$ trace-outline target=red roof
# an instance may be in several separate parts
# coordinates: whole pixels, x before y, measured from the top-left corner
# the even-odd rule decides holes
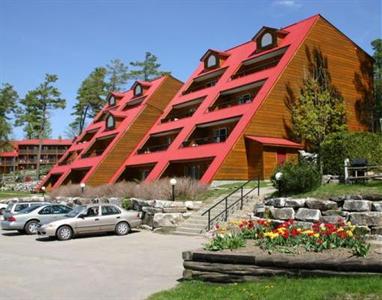
[[[72,144],[72,140],[68,139],[43,139],[42,142],[43,145],[66,145],[70,146]],[[18,145],[39,145],[40,141],[39,139],[31,139],[27,140],[24,140],[12,141],[13,144]]]
[[[10,152],[0,152],[0,157],[16,157],[18,156],[18,152],[14,151]]]
[[[291,141],[287,139],[281,138],[267,137],[247,136],[245,137],[264,145],[273,146],[279,146],[291,148],[303,148],[303,145]]]

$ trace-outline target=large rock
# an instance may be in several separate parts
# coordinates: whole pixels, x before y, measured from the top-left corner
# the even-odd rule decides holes
[[[287,207],[291,207],[295,208],[304,207],[305,205],[306,199],[299,199],[287,198],[285,201],[285,206]]]
[[[153,215],[157,213],[162,213],[163,211],[163,209],[159,208],[152,207],[148,206],[144,207],[142,207],[142,211],[147,213]]]
[[[330,210],[337,209],[337,207],[338,207],[336,202],[328,200],[316,199],[312,198],[308,198],[305,203],[307,207],[311,209],[326,210]]]
[[[373,234],[382,235],[382,226],[378,226],[376,227],[372,227],[371,230],[371,234]]]
[[[364,194],[363,199],[374,201],[382,201],[382,194],[371,194],[369,195],[365,195]]]
[[[275,207],[280,208],[285,206],[285,203],[287,198],[270,198],[265,201],[265,203],[267,206],[271,206]]]
[[[265,212],[265,205],[262,203],[256,203],[254,209],[254,215],[258,217],[263,217]]]
[[[131,199],[133,209],[136,210],[141,211],[143,207],[148,207],[146,206],[153,207],[155,203],[155,201],[153,200],[147,200],[136,198],[131,198],[130,201]]]
[[[172,207],[165,207],[162,209],[164,213],[183,213],[187,212],[187,210],[186,206],[176,206]]]
[[[355,211],[357,212],[370,211],[371,209],[372,202],[371,201],[363,200],[345,200],[344,204],[343,205],[343,209],[347,211]]]
[[[321,221],[325,222],[326,223],[336,224],[339,223],[343,223],[347,220],[344,217],[336,215],[328,215],[326,216],[322,216]]]
[[[294,219],[295,215],[293,208],[275,208],[272,213],[274,218],[277,219],[285,220]]]
[[[379,202],[373,202],[372,205],[372,210],[375,211],[380,211],[378,212],[382,211],[382,201],[377,201]]]
[[[379,227],[377,226],[382,226],[382,212],[354,212],[350,213],[350,222],[355,225],[370,226],[374,226]]]
[[[177,207],[181,207],[185,206],[184,202],[180,201],[176,201],[160,200],[154,200],[154,207],[160,208]]]
[[[180,224],[183,220],[183,218],[182,213],[158,213],[154,215],[153,222],[153,227],[157,228],[158,227],[175,227]]]
[[[300,227],[304,229],[311,229],[311,228],[313,224],[312,222],[300,221],[296,221],[295,224],[298,227]]]
[[[185,201],[184,204],[185,205],[187,209],[192,210],[198,210],[200,209],[202,205],[202,201]]]
[[[299,208],[294,218],[303,221],[308,221],[312,222],[319,221],[321,217],[321,213],[320,210],[316,209],[300,208]]]
[[[336,216],[347,217],[349,214],[349,212],[340,210],[341,209],[336,209],[338,210],[332,210],[322,211],[322,215],[327,216]]]

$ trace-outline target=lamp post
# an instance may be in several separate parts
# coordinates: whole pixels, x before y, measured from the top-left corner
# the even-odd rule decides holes
[[[46,187],[44,186],[42,186],[41,189],[43,196],[44,202],[45,200],[45,195]]]
[[[277,182],[278,188],[278,192],[280,198],[281,195],[281,181],[283,174],[282,172],[278,172],[275,174],[275,178]]]
[[[175,201],[175,186],[177,182],[178,181],[174,178],[170,179],[170,184],[172,187],[172,201]]]
[[[81,182],[83,183],[80,183],[81,193],[84,194],[85,186],[86,186],[85,183]]]

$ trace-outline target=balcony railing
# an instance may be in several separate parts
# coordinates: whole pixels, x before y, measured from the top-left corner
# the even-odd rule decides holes
[[[234,106],[236,106],[252,102],[252,99],[244,101],[237,99],[228,99],[230,100],[222,101],[218,102],[214,104],[210,107],[208,109],[210,112],[216,110],[217,110]]]
[[[4,162],[0,162],[0,166],[16,166],[17,164],[17,162],[7,161],[2,161]]]
[[[167,117],[161,120],[161,123],[165,123],[174,121],[185,118],[190,117],[194,114],[195,111],[192,111],[190,112],[176,113],[168,115]]]
[[[58,165],[62,166],[63,165],[68,165],[72,163],[75,159],[69,159],[71,160],[66,160],[58,163]]]
[[[162,151],[167,150],[170,144],[164,144],[160,145],[157,145],[153,146],[145,147],[142,148],[137,151],[138,154],[146,154],[154,152]]]
[[[221,135],[223,136],[210,136],[198,138],[192,138],[188,140],[187,140],[182,143],[183,147],[194,147],[196,146],[208,144],[225,142],[228,136],[227,136]]]
[[[98,150],[94,150],[86,153],[81,156],[82,158],[86,158],[99,156],[103,154],[104,150],[105,149],[99,149],[101,150],[96,149]]]
[[[271,68],[276,66],[279,62],[281,58],[281,56],[277,58],[274,58],[273,60],[256,63],[255,63],[251,66],[252,65],[244,66],[243,65],[242,70],[240,70],[235,74],[232,77],[233,79],[245,76]]]

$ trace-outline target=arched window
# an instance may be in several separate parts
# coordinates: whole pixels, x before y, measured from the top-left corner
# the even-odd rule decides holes
[[[273,37],[271,33],[268,32],[264,34],[261,38],[261,43],[260,43],[262,48],[266,47],[272,44],[273,44]]]
[[[137,84],[134,90],[134,96],[140,96],[142,93],[142,86],[139,84]]]
[[[110,96],[109,98],[109,102],[108,100],[110,106],[114,106],[116,104],[116,100],[114,96]]]
[[[109,115],[106,119],[106,128],[109,129],[113,129],[115,126],[115,118],[111,115]]]
[[[206,67],[209,68],[214,67],[218,65],[218,60],[216,56],[214,55],[210,55],[207,60]]]

